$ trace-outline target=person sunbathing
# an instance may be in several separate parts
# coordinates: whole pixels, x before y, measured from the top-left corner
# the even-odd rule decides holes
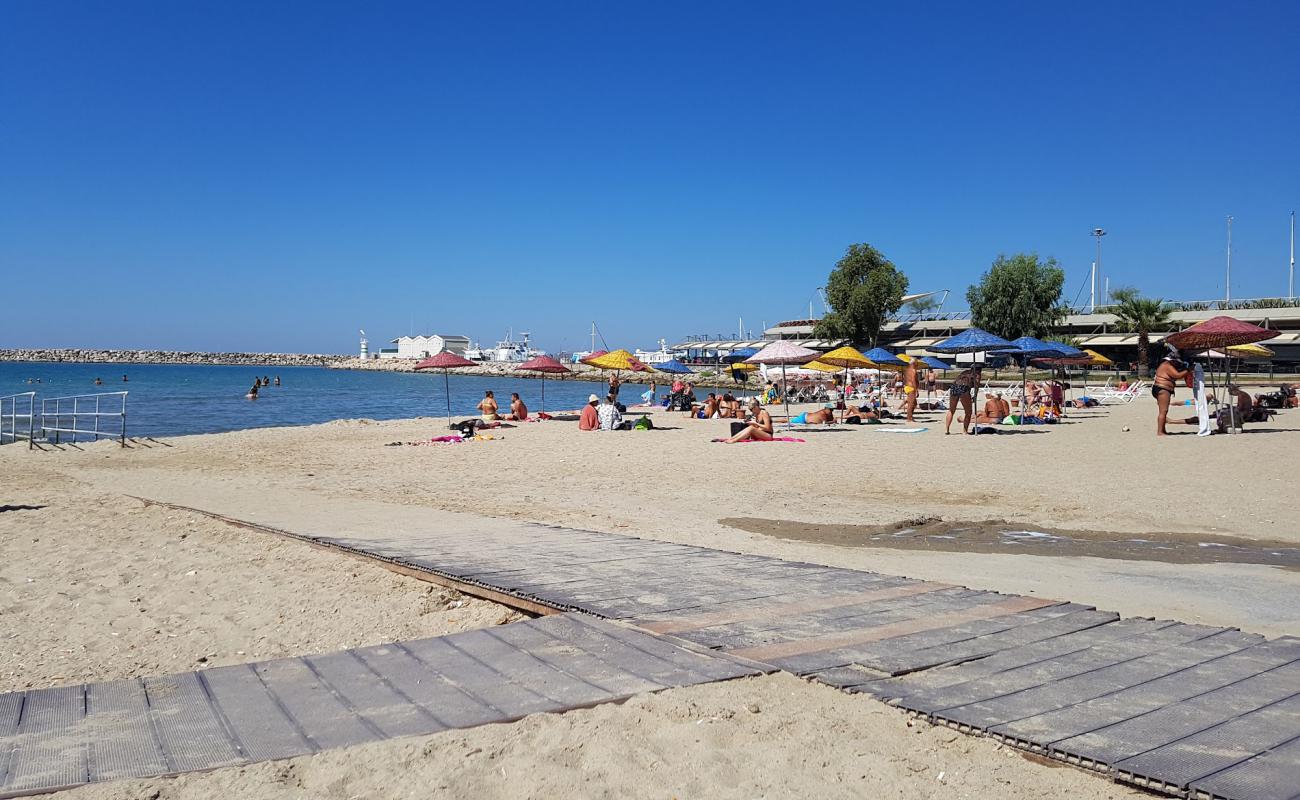
[[[527,407],[521,399],[519,393],[512,393],[511,397],[510,412],[504,419],[516,421],[524,421],[528,419],[529,412]]]
[[[791,418],[790,422],[793,424],[829,424],[834,422],[834,404],[828,404],[822,408],[809,412],[802,413]]]
[[[983,411],[975,417],[976,423],[996,425],[1001,423],[1010,412],[1009,403],[1002,398],[1002,394],[999,392],[987,398]]]
[[[734,443],[753,440],[760,441],[772,441],[774,434],[773,424],[769,412],[762,407],[757,398],[751,398],[749,404],[750,411],[754,419],[743,429],[733,436],[727,439],[715,440],[727,443]]]
[[[706,401],[702,404],[692,404],[691,410],[687,413],[688,418],[708,419],[712,419],[718,414],[719,406],[719,400],[714,392],[707,395]]]

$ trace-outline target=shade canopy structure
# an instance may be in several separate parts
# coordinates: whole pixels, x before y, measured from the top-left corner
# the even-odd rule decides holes
[[[1249,344],[1267,340],[1278,336],[1281,332],[1264,328],[1226,316],[1220,315],[1196,324],[1182,331],[1167,336],[1163,341],[1182,350],[1193,351]]]
[[[554,374],[567,373],[572,371],[551,356],[542,355],[521,364],[514,369],[521,371],[535,372],[541,374],[541,398],[540,411],[545,412],[545,374]]]
[[[1015,347],[1011,342],[978,328],[970,328],[961,333],[928,347],[932,351],[942,353],[968,353],[1004,349],[1014,349]]]
[[[670,360],[652,365],[653,369],[659,372],[663,372],[669,374],[688,374],[693,371],[684,364],[674,358]]]
[[[873,366],[906,366],[906,362],[896,356],[883,348],[877,347],[863,353]]]
[[[450,369],[477,366],[477,363],[448,351],[443,351],[417,363],[414,369],[418,371],[430,369],[441,369],[444,373],[447,419],[449,427],[451,423],[450,397],[448,373]]]
[[[772,365],[780,365],[782,372],[782,394],[787,420],[789,416],[788,390],[785,372],[787,365],[799,365],[806,364],[816,359],[820,355],[817,351],[797,345],[785,340],[778,340],[764,347],[755,354],[746,359],[745,363]]]
[[[643,363],[628,351],[623,349],[619,349],[583,359],[583,363],[596,368],[601,369],[620,371],[649,372],[650,368]]]

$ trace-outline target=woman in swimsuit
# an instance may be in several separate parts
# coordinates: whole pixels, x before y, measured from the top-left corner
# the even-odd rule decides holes
[[[1160,362],[1153,378],[1152,395],[1156,400],[1158,405],[1157,428],[1157,436],[1167,435],[1166,426],[1169,407],[1175,392],[1175,385],[1177,381],[1185,381],[1190,378],[1191,370],[1186,368],[1186,364],[1175,353],[1171,353]]]
[[[963,433],[969,433],[969,426],[972,416],[972,389],[979,386],[982,375],[982,366],[978,365],[964,371],[955,378],[949,390],[950,398],[949,407],[945,421],[945,435],[949,434],[952,421],[959,403],[965,413],[962,420]]]

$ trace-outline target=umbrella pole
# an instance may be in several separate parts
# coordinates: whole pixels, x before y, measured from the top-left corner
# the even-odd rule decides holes
[[[788,399],[788,384],[786,378],[786,373],[785,364],[782,362],[782,392],[787,421],[785,427],[790,428],[789,400]]]
[[[444,367],[445,394],[447,413],[448,428],[451,428],[451,414],[449,388],[449,370]]]
[[[544,407],[545,403],[545,373],[541,373],[541,397],[540,410],[543,414],[545,411]]]

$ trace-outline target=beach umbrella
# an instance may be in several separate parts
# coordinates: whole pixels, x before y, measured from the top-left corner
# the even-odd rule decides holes
[[[692,372],[690,368],[675,359],[653,365],[653,368],[657,371],[672,374],[688,374]]]
[[[583,363],[601,370],[614,370],[616,379],[621,371],[640,372],[651,373],[651,368],[647,366],[625,349],[606,352],[583,359]]]
[[[745,360],[745,363],[772,365],[780,365],[782,370],[782,393],[787,419],[789,415],[788,392],[786,388],[786,379],[785,370],[787,365],[803,365],[815,360],[820,355],[817,351],[794,344],[786,340],[776,340]]]
[[[1258,344],[1246,344],[1242,345],[1231,346],[1227,348],[1228,355],[1241,358],[1267,358],[1275,356],[1275,352],[1269,348]]]
[[[1022,372],[1020,410],[1021,416],[1025,415],[1027,398],[1025,388],[1027,380],[1027,367],[1029,360],[1048,358],[1061,355],[1060,351],[1048,343],[1033,337],[1025,336],[1016,339],[1011,342],[1012,347],[993,351],[997,355],[1011,356],[1019,359],[1022,365]]]
[[[1084,349],[1083,352],[1090,357],[1089,366],[1096,366],[1105,367],[1114,365],[1114,361],[1094,350],[1090,349]]]
[[[968,353],[1004,349],[1015,349],[1014,345],[1008,341],[978,328],[970,328],[961,333],[927,348],[932,351],[942,353]]]
[[[414,369],[418,371],[428,369],[441,369],[444,373],[445,390],[447,406],[447,417],[449,428],[451,423],[449,380],[448,374],[450,369],[477,366],[477,363],[445,350],[432,357],[423,360],[416,364]]]
[[[1252,344],[1271,339],[1279,335],[1280,331],[1271,330],[1229,317],[1220,315],[1196,324],[1182,331],[1172,334],[1165,338],[1164,342],[1182,350],[1195,351]],[[1225,371],[1225,386],[1231,382],[1230,359],[1224,359]]]
[[[567,373],[571,371],[556,359],[547,355],[542,355],[521,364],[514,369],[521,371],[535,372],[541,374],[541,398],[540,411],[545,412],[544,404],[545,378],[546,374],[556,374]]]
[[[880,346],[867,351],[863,354],[873,365],[880,366],[906,366],[906,362],[896,356]]]
[[[945,370],[953,368],[950,365],[937,358],[929,356],[921,357],[921,362],[932,368]]]
[[[742,362],[754,355],[759,351],[755,348],[749,347],[735,349],[720,359],[724,363],[731,363]]]
[[[873,366],[875,362],[851,346],[842,346],[818,357],[816,363],[843,368],[844,376],[844,389],[847,390],[848,384],[848,373],[850,368],[865,368]],[[847,413],[847,396],[845,402],[845,413]]]

